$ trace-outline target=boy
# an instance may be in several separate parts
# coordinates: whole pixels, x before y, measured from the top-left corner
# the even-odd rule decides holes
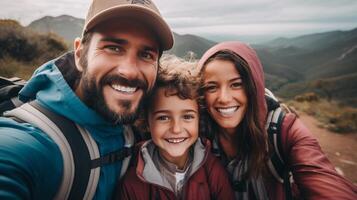
[[[140,145],[136,159],[122,180],[122,184],[118,188],[119,192],[118,199],[222,199],[233,199],[234,195],[224,168],[220,164],[218,160],[210,153],[210,145],[208,141],[199,138],[199,109],[197,92],[199,84],[195,63],[185,61],[173,56],[167,56],[162,59],[157,81],[156,86],[153,91],[147,102],[146,109],[146,123],[151,134],[151,139]]]

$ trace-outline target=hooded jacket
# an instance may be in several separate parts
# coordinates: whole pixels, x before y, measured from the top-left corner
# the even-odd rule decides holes
[[[294,114],[288,113],[285,117],[282,123],[281,139],[285,160],[292,171],[297,190],[293,190],[293,196],[297,197],[299,196],[304,199],[357,199],[357,187],[346,180],[336,172],[333,166],[322,151],[316,139],[310,132]],[[240,42],[223,42],[209,49],[202,57],[199,62],[200,69],[207,60],[218,51],[225,50],[229,50],[234,52],[245,60],[248,64],[251,71],[252,77],[257,89],[258,111],[258,116],[261,123],[260,126],[264,127],[267,116],[267,107],[264,95],[265,94],[264,75],[263,68],[259,59],[255,51],[249,46]],[[265,185],[269,199],[279,200],[285,198],[283,184],[279,183],[272,175],[265,178]],[[248,196],[256,196],[253,193]]]
[[[11,119],[5,118],[0,118],[0,199],[53,199],[60,185],[63,171],[62,167],[63,163],[61,154],[57,145],[44,133],[39,129],[27,123],[19,123]],[[68,74],[75,69],[73,53],[69,53],[59,58],[51,61],[37,69],[32,77],[20,92],[19,96],[22,101],[27,101],[35,99],[43,106],[73,121],[88,131],[91,135],[97,144],[101,155],[118,150],[123,147],[124,143],[123,129],[123,125],[114,125],[108,122],[94,111],[85,105],[76,95],[72,89],[73,80],[66,80],[62,74]],[[94,199],[110,199],[121,169],[121,162],[101,167],[99,183],[95,194]]]
[[[226,199],[234,199],[234,194],[231,188],[227,174],[217,158],[211,154],[209,141],[203,142],[199,139],[194,145],[194,154],[190,169],[188,171],[188,177],[186,182],[183,187],[183,199],[188,200],[193,200]],[[152,157],[154,148],[157,148],[151,140],[149,140],[143,144],[139,149],[136,163],[128,169],[127,173],[122,180],[122,184],[119,185],[117,189],[119,192],[116,199],[134,199],[138,200],[153,199],[159,199],[164,200],[173,199],[177,199],[167,180],[163,177],[153,162]]]

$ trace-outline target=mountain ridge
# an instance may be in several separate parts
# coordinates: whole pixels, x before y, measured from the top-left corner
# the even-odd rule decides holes
[[[279,38],[263,43],[251,46],[257,51],[263,65],[266,77],[266,86],[281,96],[287,96],[292,97],[299,94],[300,88],[317,80],[329,80],[330,82],[337,81],[334,78],[356,73],[357,71],[357,28],[344,31],[339,30],[303,35],[290,38]],[[75,37],[80,36],[84,22],[85,20],[66,15],[62,15],[57,17],[45,17],[35,21],[28,26],[40,32],[52,31],[63,37],[71,43]],[[217,42],[195,35],[174,33],[175,44],[173,48],[167,52],[181,57],[185,57],[194,55],[197,59],[201,57],[204,52]],[[313,85],[308,90],[319,93],[319,89]],[[347,98],[345,91],[334,91],[343,94],[340,99]],[[351,84],[355,84],[354,80],[348,79]],[[357,93],[350,94],[357,97]],[[289,88],[289,92],[284,88]],[[338,79],[340,83],[342,79]]]

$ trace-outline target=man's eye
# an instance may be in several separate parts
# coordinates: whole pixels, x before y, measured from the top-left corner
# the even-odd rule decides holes
[[[111,45],[107,45],[109,46],[105,46],[104,49],[110,52],[117,53],[121,52],[122,50],[123,49],[119,46]]]
[[[154,60],[155,59],[154,55],[150,54],[152,53],[146,52],[141,52],[140,55],[140,57],[146,60]]]

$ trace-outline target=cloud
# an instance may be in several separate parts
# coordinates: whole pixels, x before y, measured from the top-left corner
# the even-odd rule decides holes
[[[243,0],[220,1],[214,0],[154,0],[162,14],[174,31],[181,33],[188,33],[202,35],[213,34],[242,35],[262,35],[266,34],[279,35],[293,35],[317,32],[326,30],[345,29],[349,29],[357,27],[357,1],[353,0],[254,0],[247,1]],[[30,0],[1,0],[0,7],[4,8],[0,14],[0,18],[11,18],[19,20],[25,25],[29,24],[30,22],[46,15],[56,16],[66,14],[81,18],[84,18],[89,5],[90,0],[59,0],[55,1],[41,0],[34,1]]]

